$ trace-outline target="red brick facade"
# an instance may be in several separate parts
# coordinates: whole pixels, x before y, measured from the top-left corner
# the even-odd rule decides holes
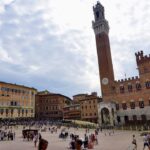
[[[47,119],[54,120],[63,119],[63,108],[71,103],[71,99],[63,95],[59,94],[52,93],[48,93],[46,92],[45,94],[41,92],[40,92],[36,95],[35,100],[35,114],[37,119]]]
[[[72,104],[74,105],[67,106],[63,108],[63,119],[68,119],[73,120],[71,119],[76,120],[80,120],[81,118],[81,113],[80,104]]]
[[[115,107],[116,115],[117,116],[111,116],[112,122],[121,123],[125,123],[129,121],[133,121],[137,120],[140,122],[145,122],[146,120],[150,120],[150,56],[144,55],[142,50],[141,52],[135,53],[137,65],[139,73],[140,74],[136,77],[132,77],[127,79],[122,79],[118,81],[115,81],[114,78],[113,67],[111,57],[111,53],[109,39],[109,34],[108,36],[109,28],[108,23],[105,19],[104,12],[104,7],[98,2],[95,7],[93,7],[95,18],[93,22],[93,28],[95,33],[97,50],[100,76],[101,88],[102,93],[103,101],[107,103],[111,103],[112,102],[116,104],[116,109]],[[106,120],[109,118],[110,120],[109,116]],[[101,109],[100,112],[101,114]]]

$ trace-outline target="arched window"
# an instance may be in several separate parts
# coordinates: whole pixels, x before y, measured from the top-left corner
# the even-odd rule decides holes
[[[120,86],[120,93],[124,93],[125,89],[124,90],[124,85],[122,83]]]
[[[130,107],[131,109],[135,109],[135,102],[133,101],[130,102]]]
[[[144,108],[144,102],[141,98],[139,102],[139,107],[142,108]]]
[[[146,121],[147,120],[146,115],[141,115],[141,117],[142,121]]]
[[[122,104],[122,107],[125,111],[127,109],[127,105],[124,101]]]
[[[131,92],[132,92],[133,88],[132,90],[132,84],[130,83],[128,83],[128,91]]]
[[[126,124],[127,123],[129,122],[129,117],[128,116],[124,116],[124,120]]]
[[[99,17],[99,11],[97,11],[96,14],[96,19],[100,18]]]
[[[133,121],[137,121],[137,116],[135,115],[133,115]]]
[[[120,123],[121,121],[120,116],[117,116],[117,122]]]
[[[116,103],[116,110],[119,110],[119,103]]]
[[[145,83],[146,88],[149,89],[150,89],[150,81],[148,79]]]
[[[136,84],[136,89],[137,91],[141,90],[141,85],[139,81],[137,81]]]

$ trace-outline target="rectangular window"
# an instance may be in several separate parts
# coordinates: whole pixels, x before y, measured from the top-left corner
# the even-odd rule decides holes
[[[20,109],[18,109],[18,114],[20,114]]]
[[[5,87],[2,87],[1,90],[4,91],[5,91]]]
[[[13,101],[12,102],[11,100],[10,105],[13,106]]]
[[[11,114],[13,114],[14,110],[12,108],[11,110]]]
[[[9,111],[7,110],[9,109],[6,109],[6,113],[7,115]]]
[[[17,102],[14,102],[14,105],[17,106]]]
[[[3,115],[4,110],[2,108],[0,111],[1,115]]]

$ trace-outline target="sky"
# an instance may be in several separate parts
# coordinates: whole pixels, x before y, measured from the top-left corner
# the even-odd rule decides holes
[[[47,89],[51,92],[58,93],[71,97],[74,95],[81,93],[89,93],[96,91],[100,97],[101,96],[99,76],[95,38],[92,26],[92,20],[94,20],[93,10],[92,7],[96,4],[97,0],[17,0],[0,0],[0,81],[9,82],[36,88],[39,91]],[[126,0],[122,1],[118,0],[100,0],[101,4],[105,7],[105,18],[109,21],[110,30],[109,35],[115,78],[117,80],[127,77],[137,76],[138,75],[135,57],[135,51],[143,50],[145,54],[150,54],[150,27],[150,1],[146,0]]]

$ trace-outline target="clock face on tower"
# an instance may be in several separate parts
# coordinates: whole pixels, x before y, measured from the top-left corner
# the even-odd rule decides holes
[[[103,78],[102,80],[102,84],[105,85],[107,85],[109,81],[108,78]]]

